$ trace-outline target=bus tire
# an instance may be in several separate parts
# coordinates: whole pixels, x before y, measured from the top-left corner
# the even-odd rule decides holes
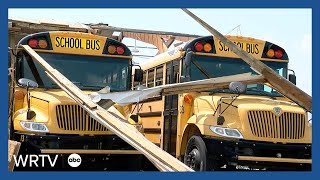
[[[191,168],[196,171],[205,171],[212,170],[212,163],[209,161],[207,153],[207,149],[205,144],[203,140],[200,136],[194,135],[189,139],[187,144],[185,153],[184,158],[184,163]]]

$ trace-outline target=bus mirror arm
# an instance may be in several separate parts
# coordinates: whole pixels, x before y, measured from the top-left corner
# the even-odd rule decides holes
[[[23,88],[26,88],[27,92],[27,120],[31,120],[36,115],[34,111],[31,111],[30,106],[30,101],[31,101],[29,89],[33,89],[38,87],[38,84],[35,82],[29,79],[23,78],[22,78],[18,80],[18,85]]]
[[[214,117],[217,112],[219,109],[219,113],[217,119],[217,125],[223,125],[223,124],[225,121],[225,119],[223,115],[222,114],[231,106],[236,107],[234,108],[238,108],[237,106],[233,105],[233,103],[240,95],[241,94],[237,94],[237,95],[229,97],[221,97],[215,110],[213,115]],[[221,112],[221,107],[222,103],[225,104],[229,105]],[[230,103],[222,101],[224,100],[222,99],[230,99],[230,98],[232,99]]]
[[[237,95],[229,97],[221,97],[219,101],[216,109],[213,115],[214,117],[216,113],[219,109],[219,113],[217,119],[217,125],[223,125],[223,124],[225,121],[224,117],[221,115],[231,106],[238,108],[236,107],[238,106],[233,105],[233,103],[240,95],[240,94],[245,92],[247,87],[246,84],[244,84],[240,82],[231,82],[229,85],[229,89],[234,92],[238,94]],[[222,103],[227,104],[227,106],[221,113],[221,107]],[[230,99],[230,98],[232,99],[230,103],[222,101],[224,100],[222,99]]]

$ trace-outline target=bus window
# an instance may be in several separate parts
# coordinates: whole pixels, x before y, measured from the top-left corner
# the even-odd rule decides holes
[[[155,86],[158,86],[163,84],[163,65],[156,68],[156,77]]]
[[[150,88],[150,87],[154,87],[154,69],[150,69],[148,72],[148,79],[147,83],[148,83],[147,87]]]
[[[144,86],[146,86],[146,81],[147,77],[146,79],[147,75],[147,71],[144,71],[143,75],[143,79],[142,84]]]

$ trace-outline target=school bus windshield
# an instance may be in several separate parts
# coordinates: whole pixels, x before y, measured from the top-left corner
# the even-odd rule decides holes
[[[124,91],[129,89],[129,83],[130,79],[129,73],[130,61],[127,59],[123,59],[108,57],[89,56],[64,54],[40,53],[38,52],[39,55],[49,63],[52,67],[56,69],[65,76],[82,90],[99,90],[109,85],[111,91]],[[22,58],[19,63],[21,67],[20,68],[20,78],[24,77],[35,81],[38,83],[40,88],[59,88],[46,74],[44,70],[38,63],[31,60],[27,58]],[[37,71],[39,75],[37,78]]]
[[[247,63],[240,59],[236,58],[216,57],[194,55],[191,64],[191,79],[192,81],[210,78],[214,78],[219,77],[240,74],[247,73],[258,74],[253,71]],[[280,94],[271,88],[265,85],[257,84],[250,84],[248,86],[246,94],[258,95],[275,96],[281,96]],[[280,76],[287,77],[287,63],[281,62],[261,61],[271,68],[277,72]],[[229,93],[229,89],[221,89],[217,90],[212,91],[214,92],[224,92]]]

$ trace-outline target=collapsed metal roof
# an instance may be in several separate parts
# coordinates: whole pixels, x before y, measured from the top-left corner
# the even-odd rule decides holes
[[[46,31],[71,31],[89,33],[108,37],[116,39],[119,41],[122,41],[124,37],[135,39],[142,41],[146,43],[152,44],[157,47],[159,53],[165,52],[173,43],[176,40],[186,42],[194,38],[199,37],[199,35],[173,32],[160,31],[150,30],[134,29],[118,27],[109,26],[108,24],[101,23],[95,24],[69,23],[64,21],[47,19],[45,20],[35,20],[22,18],[18,18],[14,17],[8,19],[8,29],[9,33],[13,34],[17,33],[23,35]]]

